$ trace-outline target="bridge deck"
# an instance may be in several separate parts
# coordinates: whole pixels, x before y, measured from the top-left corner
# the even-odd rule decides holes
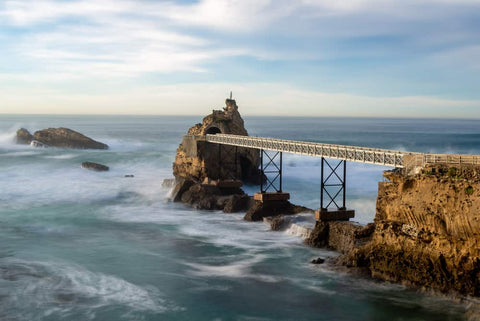
[[[258,137],[220,134],[196,137],[199,139],[212,143],[275,151],[297,154],[329,158],[358,162],[389,166],[398,168],[411,167],[420,167],[430,163],[441,164],[463,164],[480,165],[480,155],[459,155],[419,153],[385,149],[379,149],[363,147],[319,143],[313,142],[299,141]]]

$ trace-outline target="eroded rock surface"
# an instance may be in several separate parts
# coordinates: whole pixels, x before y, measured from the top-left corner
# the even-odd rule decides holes
[[[407,282],[412,284],[445,292],[451,291],[467,295],[480,296],[480,171],[479,167],[429,167],[416,176],[404,176],[399,172],[391,171],[383,173],[387,181],[379,183],[379,191],[377,201],[377,209],[373,233],[366,238],[352,238],[356,241],[363,239],[363,242],[353,242],[353,247],[346,246],[345,255],[339,259],[340,263],[350,266],[367,268],[373,277],[396,282]],[[326,230],[318,228],[318,240],[322,240]],[[360,230],[353,235],[362,235]],[[329,233],[333,230],[330,224]]]
[[[260,177],[258,168],[260,159],[258,150],[238,147],[235,154],[235,147],[223,146],[199,141],[186,137],[178,147],[175,160],[173,164],[173,174],[177,179],[181,178],[201,182],[207,178],[212,179],[228,179],[233,178],[242,180],[245,182],[258,183]],[[188,135],[223,134],[230,134],[247,136],[248,134],[243,121],[238,110],[235,100],[227,99],[226,106],[221,110],[215,110],[209,115],[204,118],[202,122],[195,125],[190,128],[187,133]],[[222,161],[218,162],[219,156]]]
[[[108,149],[108,145],[94,140],[76,131],[66,128],[50,128],[37,131],[32,135],[25,129],[23,128],[18,130],[16,139],[18,144],[30,144],[36,147],[49,147],[47,146],[64,148],[85,149]]]

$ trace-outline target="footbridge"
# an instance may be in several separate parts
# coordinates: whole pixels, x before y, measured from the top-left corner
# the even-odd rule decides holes
[[[353,217],[355,211],[346,209],[346,161],[374,164],[396,168],[403,168],[406,174],[416,173],[428,164],[443,164],[452,165],[457,164],[480,165],[480,155],[435,154],[363,147],[281,139],[223,134],[218,133],[192,137],[192,138],[214,144],[219,144],[219,151],[222,145],[239,147],[259,149],[261,158],[260,169],[265,179],[261,179],[260,193],[255,194],[255,199],[263,202],[268,201],[289,200],[289,194],[282,191],[282,153],[288,153],[312,156],[321,158],[321,180],[320,209],[315,213],[318,220],[348,219]]]

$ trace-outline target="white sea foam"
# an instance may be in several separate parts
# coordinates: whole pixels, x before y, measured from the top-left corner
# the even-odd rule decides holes
[[[169,310],[177,310],[182,309],[164,298],[161,292],[153,286],[139,286],[117,277],[87,270],[80,266],[58,262],[31,262],[11,259],[6,262],[2,262],[1,266],[3,270],[15,269],[21,271],[20,273],[13,271],[17,283],[15,290],[10,292],[7,298],[11,305],[19,309],[26,319],[35,320],[52,315],[65,316],[72,310],[83,306],[84,318],[95,319],[95,309],[109,306],[120,305],[125,306],[128,311],[147,311],[155,313],[163,313]],[[30,306],[26,309],[21,309],[26,301],[37,306]],[[36,308],[41,308],[43,315],[37,315]]]
[[[283,278],[272,275],[267,275],[259,273],[255,273],[250,269],[267,258],[263,255],[258,254],[248,258],[237,260],[233,262],[216,265],[194,263],[184,262],[185,265],[190,267],[191,269],[188,273],[195,276],[206,277],[210,277],[239,278],[249,278],[271,283],[278,282]]]
[[[74,154],[63,154],[59,155],[49,155],[43,156],[44,158],[51,159],[72,159],[76,157],[78,157],[78,155]]]
[[[5,132],[0,132],[0,147],[11,147],[15,144],[16,130],[17,129],[11,129]]]

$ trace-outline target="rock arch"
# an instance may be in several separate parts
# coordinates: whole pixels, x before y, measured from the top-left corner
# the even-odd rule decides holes
[[[215,126],[212,126],[208,128],[205,132],[205,134],[210,134],[214,135],[217,134],[222,133],[222,132],[219,128]]]

